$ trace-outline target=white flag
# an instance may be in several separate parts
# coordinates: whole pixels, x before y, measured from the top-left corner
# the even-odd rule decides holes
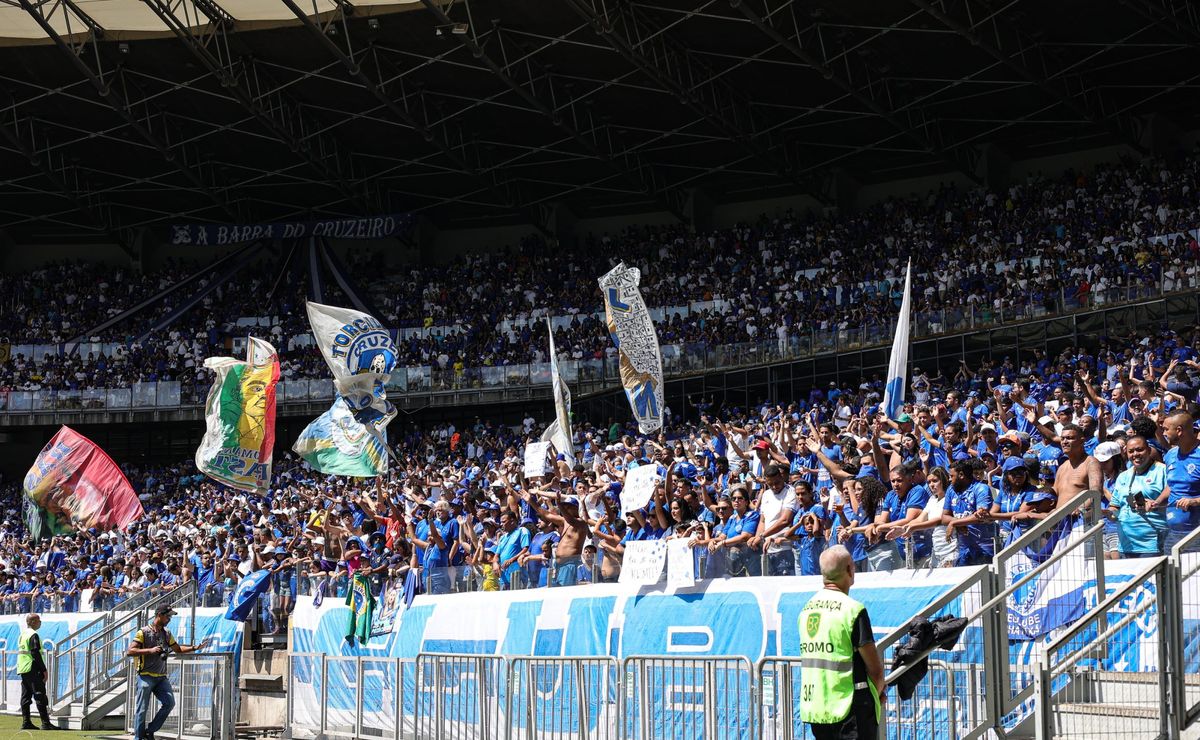
[[[380,433],[397,413],[394,406],[387,401],[385,387],[396,364],[397,352],[389,331],[374,317],[360,311],[308,302],[306,307],[309,320],[316,342],[334,377],[335,388],[345,401],[356,419],[371,431]]]
[[[547,428],[541,437],[542,441],[551,443],[559,454],[564,455],[569,466],[574,466],[575,460],[570,419],[570,411],[571,399],[569,387],[562,378],[558,368],[552,327],[547,317],[552,384],[556,413],[556,418]]]
[[[907,380],[907,361],[910,337],[911,287],[911,257],[906,270],[904,291],[890,358],[887,380],[882,407],[889,419],[896,420],[901,412],[904,402]]]
[[[607,327],[617,348],[621,381],[642,435],[654,432],[662,427],[663,392],[663,377],[661,352],[653,322],[639,289],[640,271],[621,262],[598,280],[604,297]]]

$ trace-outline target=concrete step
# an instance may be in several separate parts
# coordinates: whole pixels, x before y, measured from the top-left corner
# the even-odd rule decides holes
[[[1097,738],[1108,737],[1124,740],[1159,740],[1161,709],[1157,706],[1117,704],[1109,703],[1102,704],[1086,703],[1056,702],[1053,709],[1052,718],[1057,739],[1093,740]]]
[[[239,676],[240,686],[242,689],[252,691],[266,691],[279,692],[285,690],[283,675],[257,674],[243,674]]]
[[[1163,679],[1161,673],[1106,671],[1083,671],[1071,674],[1071,683],[1061,690],[1059,697],[1062,701],[1089,704],[1108,704],[1130,706],[1157,706],[1161,705],[1159,681]]]

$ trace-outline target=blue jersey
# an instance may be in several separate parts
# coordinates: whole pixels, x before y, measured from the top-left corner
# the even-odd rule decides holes
[[[948,493],[950,510],[955,518],[964,518],[972,515],[980,509],[990,510],[993,502],[990,487],[983,483],[973,482],[960,492],[952,486]],[[995,526],[991,523],[974,523],[962,528],[956,528],[956,536],[959,546],[960,558],[966,558],[978,553],[990,555],[994,553],[993,536]]]

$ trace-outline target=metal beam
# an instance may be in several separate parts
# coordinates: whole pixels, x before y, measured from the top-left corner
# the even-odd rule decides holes
[[[691,110],[756,159],[768,165],[778,178],[796,185],[823,202],[833,204],[820,179],[805,175],[794,147],[771,122],[762,120],[751,101],[727,79],[629,4],[604,0],[566,0],[567,5],[591,26],[592,30],[614,50]]]
[[[509,89],[593,156],[606,163],[644,194],[684,223],[689,223],[686,206],[688,194],[681,190],[669,187],[660,171],[638,153],[616,147],[610,129],[594,125],[589,105],[578,111],[574,105],[564,108],[555,102],[568,97],[569,93],[553,73],[536,62],[532,56],[510,39],[506,47],[502,28],[497,24],[488,38],[481,37],[472,23],[467,5],[468,33],[451,35]],[[442,26],[452,26],[455,22],[435,0],[421,0],[426,8]],[[506,62],[499,64],[481,43],[482,38],[486,44],[493,38]],[[514,64],[506,60],[512,51],[521,52]],[[579,127],[581,122],[587,126],[583,130]]]
[[[50,181],[58,192],[63,197],[98,230],[108,235],[129,257],[136,258],[132,229],[123,228],[112,212],[114,207],[104,196],[97,194],[86,176],[74,165],[68,162],[62,154],[43,151],[38,142],[45,139],[31,118],[19,118],[10,110],[0,110],[0,137],[4,138]]]
[[[143,0],[146,4],[222,86],[228,97],[246,110],[278,140],[304,161],[325,181],[363,214],[379,212],[378,200],[353,185],[355,173],[349,154],[337,141],[328,135],[306,136],[307,132],[316,126],[307,113],[276,84],[271,75],[249,55],[237,55],[231,40],[234,30],[234,19],[209,0]]]
[[[1159,27],[1193,47],[1200,46],[1200,7],[1190,0],[1119,0],[1121,5],[1128,8],[1140,16],[1149,20]]]
[[[228,217],[235,219],[239,217],[238,207],[217,186],[212,168],[205,168],[203,156],[191,146],[173,150],[163,135],[172,130],[163,115],[147,102],[146,97],[124,74],[122,65],[108,65],[97,43],[104,37],[104,29],[76,5],[73,0],[18,0],[20,5],[93,86],[100,96],[140,138],[156,150],[181,173],[195,190],[205,196]],[[60,22],[65,22],[70,41],[56,30],[49,18],[57,12]]]
[[[861,54],[847,54],[834,66],[820,52],[827,46],[821,41],[821,24],[801,24],[796,16],[793,0],[786,0],[784,7],[771,8],[768,0],[762,0],[767,12],[760,12],[752,6],[757,0],[729,0],[730,4],[763,34],[898,131],[917,143],[920,148],[939,157],[977,183],[983,182],[977,170],[980,154],[979,150],[971,146],[947,147],[947,141],[940,128],[938,116],[928,116],[923,108],[899,109],[893,101],[903,96],[894,93],[887,73],[875,68]]]
[[[355,51],[348,21],[353,12],[353,6],[343,0],[338,0],[336,9],[320,21],[315,9],[313,15],[309,15],[292,0],[282,0],[317,41],[341,63],[362,89],[372,95],[395,120],[417,133],[427,142],[438,148],[454,167],[483,185],[485,189],[498,197],[503,207],[521,215],[546,236],[553,237],[550,209],[525,205],[515,181],[501,179],[495,170],[471,162],[468,158],[471,154],[478,163],[486,155],[459,131],[457,139],[448,127],[427,124],[431,117],[424,115],[422,94],[394,96],[386,89],[381,75],[368,75],[357,57],[366,55]],[[368,46],[377,71],[381,71],[384,58]],[[345,49],[334,38],[342,38]]]
[[[1044,49],[1001,13],[985,5],[975,6],[976,0],[909,0],[913,4],[976,47],[1095,126],[1105,129],[1118,140],[1143,154],[1149,152],[1140,140],[1141,124],[1135,117],[1106,106],[1106,101],[1097,88],[1089,83],[1083,73],[1077,71],[1068,75],[1056,73],[1063,65],[1045,54]]]

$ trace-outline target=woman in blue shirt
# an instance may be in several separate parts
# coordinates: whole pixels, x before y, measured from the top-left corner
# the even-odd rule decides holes
[[[1111,488],[1111,498],[1107,512],[1110,517],[1116,520],[1120,555],[1126,558],[1152,557],[1164,554],[1164,545],[1167,529],[1167,519],[1162,509],[1147,505],[1157,501],[1166,487],[1166,467],[1163,463],[1154,461],[1150,446],[1144,437],[1134,436],[1127,439],[1126,450],[1131,466],[1120,472]]]
[[[832,519],[833,525],[830,534],[835,541],[847,547],[855,563],[856,570],[867,573],[870,569],[867,559],[866,538],[861,534],[855,533],[855,529],[862,521],[862,513],[859,484],[859,479],[849,478],[840,483],[841,494],[835,498],[831,496]]]
[[[890,572],[900,566],[900,560],[896,543],[883,537],[874,526],[889,523],[891,511],[899,506],[897,495],[885,487],[878,478],[872,476],[855,479],[858,490],[857,523],[852,530],[863,537],[870,572]]]
[[[828,519],[825,508],[815,497],[812,485],[806,481],[798,481],[794,485],[797,495],[798,508],[793,517],[792,526],[780,534],[779,538],[793,541],[798,575],[820,575],[819,559],[827,544]]]
[[[759,522],[759,512],[749,508],[749,494],[746,485],[740,484],[732,487],[730,499],[733,507],[733,512],[727,521],[721,538],[716,542],[714,550],[726,550],[728,557],[728,570],[730,576],[760,576],[762,572],[760,554],[748,546],[748,540],[756,534]]]
[[[1020,512],[1029,495],[1037,490],[1029,481],[1028,467],[1022,457],[1009,457],[1004,462],[1001,469],[1001,474],[993,503],[990,510],[991,518],[999,523],[1001,548],[1006,547],[1019,532],[1014,522],[1015,515]]]

